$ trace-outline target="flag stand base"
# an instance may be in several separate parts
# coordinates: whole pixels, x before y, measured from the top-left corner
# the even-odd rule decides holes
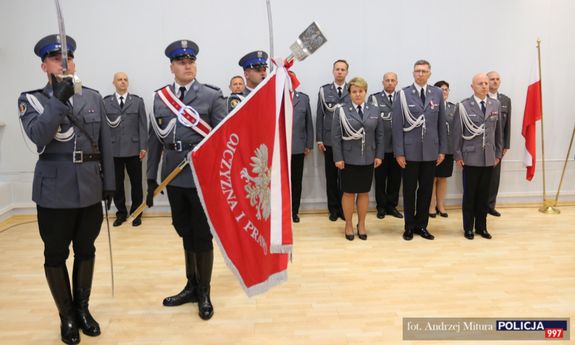
[[[543,206],[539,208],[539,212],[546,214],[560,214],[560,210],[556,208],[556,204],[555,200],[544,200]]]

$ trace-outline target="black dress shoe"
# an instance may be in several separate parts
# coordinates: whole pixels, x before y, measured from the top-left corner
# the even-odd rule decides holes
[[[486,239],[492,239],[492,237],[487,230],[479,231],[476,230],[475,232],[482,237]]]
[[[435,218],[437,214],[435,213],[429,213],[429,217],[434,218]]]
[[[378,209],[377,212],[377,218],[380,219],[384,219],[386,214],[384,210],[380,209]]]
[[[345,237],[348,241],[352,241],[354,240],[354,236],[353,232],[352,234],[347,234],[346,232]]]
[[[437,208],[436,207],[436,212],[442,217],[446,218],[448,217],[448,213],[446,212],[442,212]]]
[[[412,240],[413,236],[413,230],[411,229],[406,229],[403,234],[403,239],[407,241]]]
[[[366,239],[367,241],[367,234],[365,233],[363,234],[359,232],[359,225],[357,225],[358,236],[360,239],[365,241]]]
[[[329,220],[333,222],[337,221],[338,217],[339,216],[335,213],[331,213],[330,211],[329,216]]]
[[[423,238],[429,240],[434,240],[435,237],[431,234],[429,233],[427,229],[424,228],[414,231],[418,234]]]
[[[464,230],[464,237],[470,240],[473,240],[474,238],[474,234],[472,230]]]
[[[393,216],[393,217],[402,219],[403,217],[403,215],[394,207],[389,209],[385,212],[389,215]]]
[[[126,221],[126,218],[124,217],[117,217],[115,221],[113,222],[113,226],[116,227],[120,226],[122,224]]]
[[[296,214],[295,213],[292,217],[293,222],[295,223],[299,223],[300,221],[300,219],[298,215]]]
[[[132,221],[132,225],[133,227],[137,227],[141,225],[142,223],[141,217],[138,217]]]
[[[500,217],[501,215],[497,210],[493,209],[489,209],[488,211],[488,215],[489,214],[496,217]]]

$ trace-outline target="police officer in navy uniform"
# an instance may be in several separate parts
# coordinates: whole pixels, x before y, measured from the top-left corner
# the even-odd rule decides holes
[[[239,75],[231,77],[230,81],[229,88],[231,92],[230,96],[226,98],[228,112],[230,112],[244,99],[245,83],[243,77]]]
[[[109,129],[105,124],[105,110],[101,96],[97,91],[84,87],[81,94],[75,94],[72,78],[64,78],[60,81],[54,76],[62,74],[62,57],[59,35],[50,35],[41,39],[34,48],[34,53],[42,59],[41,70],[47,74],[48,84],[41,89],[22,93],[18,99],[20,119],[27,136],[36,144],[39,156],[34,173],[32,199],[37,205],[37,216],[40,234],[44,245],[44,266],[46,278],[61,319],[61,340],[68,344],[80,343],[79,328],[88,336],[99,336],[100,328],[88,309],[94,268],[95,254],[94,243],[99,234],[103,219],[102,200],[106,199],[109,208],[115,186],[113,160]],[[73,75],[76,69],[74,58],[76,43],[71,37],[67,37],[68,61],[68,72]],[[74,253],[72,284],[66,267],[70,243],[73,245]]]
[[[171,209],[172,223],[178,234],[182,239],[184,248],[187,283],[182,291],[176,295],[165,298],[163,302],[164,306],[176,306],[186,303],[198,302],[199,316],[206,321],[213,316],[213,308],[210,298],[210,286],[213,262],[213,252],[212,235],[195,186],[191,169],[186,168],[175,177],[166,188]],[[147,205],[153,206],[153,192],[158,185],[156,181],[160,162],[162,160],[161,175],[162,180],[187,157],[188,153],[203,139],[202,135],[178,121],[175,115],[157,94],[154,99],[153,110],[154,120],[151,124],[150,134],[148,144],[149,152],[147,172],[148,186]],[[183,103],[197,112],[201,118],[213,128],[227,115],[225,98],[219,88],[207,84],[203,84],[196,80],[196,59],[199,49],[195,42],[188,40],[179,40],[170,44],[165,50],[165,55],[171,60],[170,68],[176,80],[169,87],[173,94]]]
[[[295,91],[293,98],[293,119],[292,142],[291,169],[292,199],[292,220],[296,223],[300,221],[299,214],[298,216],[302,189],[302,184],[304,164],[304,157],[309,154],[313,148],[313,138],[314,140],[312,117],[309,96],[303,92]]]
[[[350,241],[354,239],[353,208],[357,205],[358,220],[356,224],[358,236],[361,240],[367,240],[365,222],[369,200],[368,194],[371,188],[374,174],[374,169],[381,165],[384,154],[384,136],[383,121],[378,108],[366,102],[368,84],[362,77],[355,77],[348,83],[348,90],[350,97],[350,103],[336,107],[332,124],[332,137],[334,164],[341,172],[341,182],[343,194],[342,203],[345,220],[345,238]]]
[[[318,98],[316,117],[316,139],[319,150],[324,154],[324,164],[326,183],[326,191],[329,215],[330,221],[336,221],[338,217],[344,219],[343,211],[341,203],[342,194],[338,169],[334,163],[332,145],[332,122],[335,110],[338,105],[351,102],[346,81],[346,77],[349,69],[349,65],[346,60],[339,59],[334,62],[332,72],[334,77],[334,81],[320,87]]]
[[[246,96],[262,81],[266,78],[267,74],[268,61],[268,55],[265,51],[257,50],[249,53],[245,55],[239,60],[238,64],[242,67],[244,71],[244,75],[246,82],[246,86],[243,95]]]
[[[486,217],[489,209],[488,199],[489,195],[489,188],[494,167],[498,165],[502,157],[504,144],[502,133],[501,110],[500,102],[496,99],[488,97],[488,90],[489,80],[486,74],[478,74],[473,77],[471,86],[474,92],[472,96],[460,102],[457,107],[454,119],[454,159],[459,167],[463,169],[463,176],[464,192],[462,206],[464,237],[470,240],[474,240],[474,232],[484,238],[491,239],[491,235],[487,229]]]
[[[146,156],[147,142],[147,117],[143,99],[134,94],[128,93],[128,87],[129,83],[127,74],[123,72],[117,72],[114,76],[113,83],[116,89],[115,93],[104,98],[104,103],[107,113],[107,123],[111,131],[116,181],[116,192],[114,196],[114,203],[117,209],[116,218],[112,226],[118,226],[125,222],[128,215],[124,188],[124,170],[126,170],[131,184],[131,205],[130,214],[136,210],[143,200],[142,181],[142,160]],[[141,214],[131,222],[133,226],[141,226]]]
[[[403,238],[410,241],[415,233],[428,240],[433,240],[434,236],[427,230],[429,218],[429,210],[435,173],[435,167],[443,161],[448,148],[447,141],[445,104],[441,89],[427,84],[431,73],[431,67],[429,62],[425,60],[419,60],[415,62],[413,71],[414,83],[404,88],[398,92],[398,101],[394,102],[392,120],[394,154],[398,163],[403,169],[403,196],[405,221]]]
[[[388,72],[384,74],[382,83],[384,88],[382,91],[370,95],[369,102],[378,108],[384,125],[384,145],[385,155],[382,164],[375,169],[375,195],[377,211],[377,218],[383,219],[386,214],[398,218],[403,218],[403,216],[397,209],[401,179],[401,168],[398,164],[393,154],[392,131],[392,112],[393,102],[397,100],[395,90],[398,82],[396,73],[392,72]]]
[[[495,71],[492,71],[487,73],[489,80],[489,97],[496,99],[500,102],[501,108],[500,120],[501,126],[501,131],[503,138],[503,144],[502,159],[510,148],[511,128],[511,116],[512,110],[511,99],[506,95],[498,91],[501,84],[501,79],[499,73]],[[488,214],[498,217],[501,216],[500,212],[495,209],[496,201],[499,188],[501,171],[501,162],[494,167],[490,184],[489,199],[488,198],[489,206]]]

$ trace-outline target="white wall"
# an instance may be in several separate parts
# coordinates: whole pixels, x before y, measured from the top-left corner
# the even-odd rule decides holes
[[[513,102],[511,150],[504,160],[500,202],[538,201],[542,193],[541,169],[531,183],[526,182],[521,164],[523,141],[520,133],[525,94],[532,62],[536,54],[535,43],[538,36],[542,39],[544,112],[545,116],[547,188],[551,193],[556,190],[575,120],[572,93],[575,27],[571,17],[575,11],[575,2],[567,0],[538,1],[534,0],[435,1],[301,0],[286,1],[272,0],[276,56],[287,56],[289,46],[306,26],[316,19],[328,38],[328,43],[315,54],[294,67],[302,83],[301,90],[310,95],[314,112],[318,87],[331,80],[331,63],[339,57],[350,61],[350,77],[361,75],[368,80],[370,93],[381,89],[381,75],[386,71],[397,71],[401,87],[410,83],[413,62],[422,57],[432,62],[432,82],[443,78],[451,83],[451,101],[457,101],[472,94],[469,86],[472,75],[480,71],[498,70],[502,77],[502,91],[511,97]],[[153,91],[171,81],[169,62],[162,54],[167,44],[177,39],[187,38],[199,43],[198,80],[220,86],[226,94],[229,77],[242,72],[237,62],[247,51],[269,48],[265,0],[184,1],[98,0],[63,1],[67,32],[79,42],[76,54],[79,75],[86,85],[99,90],[104,95],[113,92],[111,81],[114,71],[125,70],[131,79],[131,92],[144,96],[149,107]],[[16,100],[21,91],[42,87],[47,79],[40,71],[40,61],[32,52],[38,39],[57,30],[54,2],[43,0],[5,0],[0,3],[0,30],[2,38],[0,48],[0,121],[7,125],[0,128],[0,215],[11,209],[21,210],[34,205],[30,202],[32,173],[36,157],[26,149],[19,126]],[[302,208],[322,208],[324,198],[323,159],[315,149],[312,157],[306,159]],[[575,200],[575,165],[570,161],[562,191],[563,200]],[[457,172],[449,182],[448,197],[451,203],[459,203],[461,178]]]

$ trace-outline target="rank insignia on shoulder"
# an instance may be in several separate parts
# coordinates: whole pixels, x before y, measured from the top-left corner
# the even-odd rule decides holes
[[[19,104],[19,115],[21,116],[26,112],[27,108],[26,104],[22,102],[22,103]]]

